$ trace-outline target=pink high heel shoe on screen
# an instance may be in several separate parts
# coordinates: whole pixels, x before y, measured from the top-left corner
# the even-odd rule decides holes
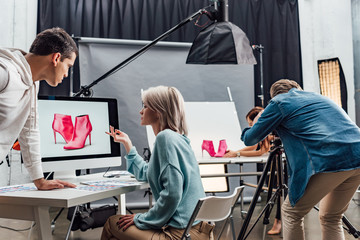
[[[52,125],[52,126],[54,134],[55,145],[56,143],[56,132],[58,132],[64,139],[66,143],[69,143],[71,140],[73,136],[73,131],[74,129],[71,116],[70,115],[66,115],[54,113],[54,119]]]
[[[224,139],[222,140],[220,140],[219,145],[218,151],[215,155],[215,157],[222,157],[225,153],[227,149],[227,147],[226,140]]]
[[[75,119],[75,124],[73,136],[72,140],[66,145],[65,144],[64,149],[70,150],[84,148],[86,139],[88,135],[89,137],[89,141],[91,146],[91,136],[92,126],[88,115],[80,115],[82,116],[77,116]]]
[[[201,145],[202,149],[202,155],[203,157],[203,152],[204,150],[208,152],[211,157],[213,157],[215,154],[214,146],[213,145],[213,141],[209,140],[203,140],[202,147]]]

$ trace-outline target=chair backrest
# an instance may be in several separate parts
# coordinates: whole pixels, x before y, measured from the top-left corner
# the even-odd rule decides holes
[[[229,217],[233,213],[233,209],[241,194],[245,186],[236,187],[232,195],[223,197],[217,196],[209,196],[204,198],[200,198],[195,208],[181,239],[189,238],[189,232],[191,228],[194,221],[197,220],[212,222],[222,221]]]

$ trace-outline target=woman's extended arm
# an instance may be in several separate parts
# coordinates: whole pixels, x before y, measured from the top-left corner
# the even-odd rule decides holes
[[[237,157],[237,154],[239,151],[241,155],[241,156],[245,156],[247,155],[242,155],[241,153],[244,152],[254,152],[256,149],[258,144],[252,146],[248,146],[236,151],[231,150],[227,150],[224,156],[222,157],[227,158]]]

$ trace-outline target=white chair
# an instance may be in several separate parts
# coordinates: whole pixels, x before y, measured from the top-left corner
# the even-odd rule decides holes
[[[200,198],[195,208],[187,226],[185,229],[181,239],[192,240],[189,233],[193,223],[195,220],[199,220],[209,222],[216,222],[226,220],[223,225],[217,239],[219,239],[223,232],[230,218],[232,232],[234,240],[236,239],[234,225],[232,217],[233,210],[245,186],[235,188],[233,195],[223,197],[215,196],[209,196],[204,198]]]

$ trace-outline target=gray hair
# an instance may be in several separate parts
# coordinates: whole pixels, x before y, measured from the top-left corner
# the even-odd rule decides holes
[[[277,81],[273,84],[272,85],[270,89],[270,94],[271,98],[272,98],[278,95],[278,94],[287,93],[290,89],[295,88],[302,90],[302,89],[298,83],[292,80],[286,79],[282,79]]]
[[[185,116],[184,104],[184,100],[180,92],[174,87],[160,86],[152,87],[144,91],[142,96],[142,100],[145,105],[152,110],[159,113],[160,127],[160,131],[166,129],[170,129],[184,135],[188,134],[187,126]]]

